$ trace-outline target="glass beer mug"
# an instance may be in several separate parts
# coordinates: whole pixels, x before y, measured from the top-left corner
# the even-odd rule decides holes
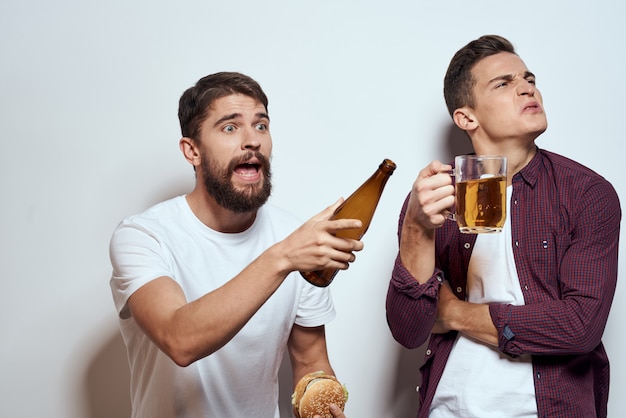
[[[457,222],[459,228],[462,233],[475,233],[498,232],[502,231],[506,217],[507,158],[502,156],[464,155],[455,157],[455,168],[450,174],[455,177],[456,207],[454,213],[450,213],[448,217]]]

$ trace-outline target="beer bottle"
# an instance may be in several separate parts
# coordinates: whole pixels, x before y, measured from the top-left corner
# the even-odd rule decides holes
[[[366,232],[371,222],[374,213],[385,186],[396,167],[395,163],[389,159],[385,159],[371,177],[367,180],[336,209],[331,219],[360,219],[363,225],[359,228],[342,230],[337,232],[335,236],[346,238],[360,240]],[[330,284],[339,270],[337,269],[326,269],[309,272],[301,272],[301,274],[306,280],[315,285],[321,287],[325,287]]]

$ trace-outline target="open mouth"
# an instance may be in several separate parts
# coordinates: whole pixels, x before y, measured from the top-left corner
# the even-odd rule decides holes
[[[261,164],[255,163],[243,163],[235,166],[234,172],[238,175],[244,178],[252,178],[257,177],[261,169]]]

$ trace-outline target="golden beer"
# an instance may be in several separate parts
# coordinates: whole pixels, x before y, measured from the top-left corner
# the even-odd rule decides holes
[[[484,178],[457,182],[456,187],[456,219],[461,232],[467,233],[488,232],[497,232],[501,231],[505,223],[506,211],[506,177],[502,176],[491,176]]]

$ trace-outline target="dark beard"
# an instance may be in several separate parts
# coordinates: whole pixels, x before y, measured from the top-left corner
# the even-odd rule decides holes
[[[269,161],[260,153],[251,151],[241,159],[232,160],[225,170],[219,170],[218,164],[214,163],[205,155],[201,163],[204,185],[208,194],[213,197],[220,206],[236,213],[243,213],[253,211],[259,209],[268,199],[271,193],[271,173]],[[261,185],[249,185],[243,190],[237,190],[233,185],[231,181],[232,174],[236,166],[250,159],[253,155],[260,161],[263,174],[263,181]]]

